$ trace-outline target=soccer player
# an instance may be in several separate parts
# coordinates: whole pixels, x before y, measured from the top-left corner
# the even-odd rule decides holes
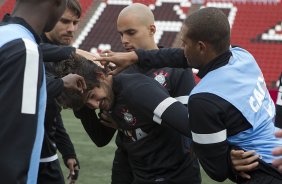
[[[230,146],[235,146],[245,150],[254,150],[260,156],[258,168],[250,172],[251,178],[248,182],[259,183],[281,183],[282,175],[271,164],[275,157],[270,153],[274,147],[281,146],[281,142],[274,135],[275,130],[274,123],[275,108],[268,92],[261,72],[255,60],[250,53],[243,49],[238,47],[230,48],[230,27],[226,15],[218,9],[214,8],[203,8],[188,16],[184,23],[181,33],[184,49],[166,49],[154,51],[139,51],[128,53],[111,53],[106,57],[97,58],[97,60],[110,61],[122,67],[140,59],[139,64],[146,66],[157,66],[186,67],[191,66],[199,69],[198,76],[203,80],[191,91],[188,105],[189,115],[189,119],[193,140],[193,149],[198,157],[202,166],[211,178],[218,181],[223,181],[227,178],[234,177],[230,160],[229,153]],[[237,182],[242,183],[247,181],[244,179],[238,178]],[[123,68],[119,68],[114,73]],[[239,92],[244,90],[244,94]]]
[[[82,77],[75,74],[70,74],[62,78],[59,78],[50,74],[53,70],[52,63],[46,61],[45,65],[47,78],[47,103],[45,119],[45,131],[43,145],[41,155],[38,178],[38,183],[43,184],[54,183],[61,184],[65,183],[64,177],[60,165],[57,154],[57,149],[59,150],[66,166],[69,170],[70,183],[74,184],[78,177],[79,164],[74,147],[64,127],[60,112],[62,108],[56,103],[56,98],[62,94],[63,90],[80,90],[79,85],[81,85],[81,89],[86,86]],[[57,45],[64,45],[69,46],[73,41],[73,34],[77,29],[81,14],[81,8],[80,3],[76,0],[69,0],[67,3],[67,7],[62,16],[52,30],[41,35],[43,43],[47,43]],[[55,57],[59,54],[50,53]],[[66,49],[71,49],[66,47]]]
[[[1,157],[0,162],[1,182],[6,183],[22,183],[35,184],[37,181],[37,176],[44,129],[44,119],[46,99],[46,89],[44,69],[41,51],[38,47],[41,33],[52,29],[64,11],[66,4],[66,0],[51,0],[47,1],[39,0],[17,0],[12,15],[3,21],[0,26],[0,62],[1,77],[0,80],[0,96],[1,108],[0,106],[1,128],[0,135]]]
[[[198,162],[189,149],[191,140],[168,127],[164,127],[155,123],[161,120],[146,116],[142,110],[138,110],[137,103],[135,108],[130,108],[126,105],[126,101],[118,95],[116,95],[114,106],[107,108],[109,105],[107,100],[111,101],[111,92],[105,91],[112,86],[101,81],[101,85],[97,91],[90,94],[86,100],[89,107],[93,109],[99,109],[104,110],[102,117],[115,122],[119,130],[117,135],[116,142],[118,148],[115,155],[112,172],[112,183],[116,184],[119,183],[153,183],[157,182],[170,183],[200,183],[201,181]],[[117,29],[121,37],[122,44],[127,51],[131,51],[140,48],[148,50],[158,48],[154,40],[154,34],[156,31],[153,14],[149,8],[142,4],[137,3],[124,8],[120,13],[117,20]],[[128,74],[141,73],[159,82],[169,92],[170,96],[175,97],[185,104],[187,104],[188,94],[191,91],[195,84],[191,69],[175,69],[167,68],[155,69],[141,68],[136,65],[131,67],[124,72]],[[95,99],[98,95],[102,95],[105,99],[101,100],[100,105],[94,103]],[[95,115],[95,111],[86,115],[79,117],[91,116]],[[104,112],[111,109],[113,113]],[[146,101],[147,105],[150,105],[150,101]],[[144,81],[138,81],[141,85]],[[176,117],[175,121],[176,125],[178,120]],[[110,115],[114,117],[104,117]],[[89,124],[95,123],[90,121]],[[112,87],[115,88],[115,83]],[[128,98],[131,98],[129,94]]]

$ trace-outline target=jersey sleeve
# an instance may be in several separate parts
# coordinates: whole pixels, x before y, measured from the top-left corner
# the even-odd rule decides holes
[[[135,51],[138,57],[138,64],[143,67],[154,68],[170,67],[175,68],[187,68],[188,64],[186,58],[185,58],[183,49],[175,48],[160,48],[162,49],[154,50],[148,50],[138,49]]]
[[[229,146],[227,140],[227,131],[224,124],[221,119],[222,113],[222,109],[218,106],[207,99],[209,98],[202,98],[198,96],[194,95],[189,98],[188,108],[189,110],[190,128],[191,126],[193,144],[193,148],[203,168],[210,177],[215,180],[221,182],[228,178],[232,179],[233,172],[230,164],[229,164]]]
[[[181,103],[174,98],[170,97],[170,96],[166,89],[161,86],[158,82],[152,79],[141,74],[123,74],[123,76],[118,79],[118,83],[121,83],[120,87],[121,95],[129,109],[134,109],[137,113],[142,114],[148,118],[150,118],[156,123],[163,125],[168,126],[187,136],[190,136],[189,124],[188,115],[188,111],[186,107]]]
[[[111,140],[114,135],[116,130],[112,128],[107,127],[100,123],[100,119],[97,116],[96,112],[86,106],[85,106],[80,109],[81,110],[74,111],[75,116],[80,119],[83,126],[88,135],[91,139],[98,147],[102,147],[108,144]]]
[[[43,54],[43,58],[44,62],[59,62],[63,60],[67,59],[73,54],[71,53],[75,53],[75,48],[70,46],[61,46],[45,43],[43,43],[39,45],[40,49],[41,49]]]
[[[64,84],[62,79],[60,78],[58,78],[54,76],[53,75],[46,72],[46,78],[47,94],[48,100],[52,100],[57,97],[61,94],[64,88]]]

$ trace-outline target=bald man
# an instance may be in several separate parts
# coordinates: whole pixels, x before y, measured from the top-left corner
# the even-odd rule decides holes
[[[38,47],[40,39],[39,35],[43,32],[51,30],[58,20],[64,11],[66,4],[66,0],[51,0],[47,1],[41,0],[17,0],[11,16],[6,16],[0,24],[0,69],[1,73],[0,84],[0,123],[1,127],[0,134],[0,140],[1,154],[0,163],[1,183],[10,184],[33,184],[37,183],[37,176],[44,129],[44,119],[46,99],[46,88],[44,70],[41,51]]]
[[[278,172],[278,168],[272,166],[279,166],[282,157],[276,157],[270,154],[273,148],[278,147],[273,153],[274,155],[279,154],[281,146],[281,140],[275,138],[274,133],[275,130],[274,123],[275,108],[266,87],[261,71],[253,57],[249,52],[239,47],[234,47],[230,48],[230,26],[226,16],[220,9],[208,7],[199,10],[188,16],[183,25],[181,33],[181,38],[183,42],[183,49],[161,49],[158,51],[139,51],[127,53],[112,53],[104,58],[97,58],[97,60],[110,61],[120,66],[119,71],[128,64],[138,60],[141,66],[143,64],[149,68],[149,61],[152,66],[164,66],[185,67],[192,66],[199,69],[198,76],[202,78],[200,82],[192,91],[189,98],[188,108],[189,116],[189,126],[191,130],[193,138],[193,149],[198,157],[203,168],[210,177],[215,180],[221,182],[228,178],[233,180],[237,183],[273,183],[277,184],[282,182],[282,174]],[[238,177],[234,170],[230,161],[229,149],[233,146],[245,150],[253,150],[260,155],[258,167],[247,174],[251,176],[250,180]],[[257,93],[262,97],[257,99]],[[239,90],[245,93],[238,93]],[[279,132],[276,136],[281,136]]]
[[[197,160],[189,150],[191,140],[177,132],[169,127],[159,125],[157,120],[153,120],[154,117],[146,118],[147,114],[139,110],[142,107],[129,108],[118,96],[115,101],[115,105],[110,112],[106,112],[102,113],[102,123],[111,126],[116,123],[119,131],[116,138],[117,149],[115,155],[112,172],[112,184],[129,184],[134,183],[138,184],[161,183],[190,183],[192,184],[201,183],[199,167]],[[140,48],[148,50],[155,49],[159,49],[154,40],[154,36],[156,29],[154,22],[154,16],[151,10],[143,4],[135,3],[123,9],[120,13],[117,20],[117,29],[121,37],[122,44],[127,51],[131,51]],[[129,74],[138,73],[142,73],[157,81],[169,92],[170,96],[179,100],[186,105],[188,100],[188,93],[191,91],[195,84],[191,69],[187,70],[166,68],[156,69],[141,68],[135,65],[123,72]],[[84,114],[83,124],[93,124],[93,121],[86,121],[93,118],[87,118]],[[104,109],[102,104],[100,108],[91,102],[87,105],[93,109],[97,108]],[[151,105],[149,99],[146,105]],[[93,113],[86,116],[92,116],[96,114]],[[92,132],[88,128],[86,132]]]

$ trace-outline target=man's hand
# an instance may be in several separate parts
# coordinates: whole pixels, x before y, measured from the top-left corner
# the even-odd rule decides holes
[[[99,114],[99,115],[101,119],[100,121],[104,126],[109,127],[115,129],[119,128],[118,127],[117,123],[116,123],[109,112],[105,111],[103,111],[103,112]]]
[[[94,54],[90,52],[85,51],[80,49],[76,49],[76,54],[78,54],[84,57],[88,60],[92,61],[96,64],[101,67],[103,67],[100,62],[98,62],[94,60],[98,55]]]
[[[69,169],[70,173],[69,171],[69,177],[68,175],[67,179],[70,179],[70,183],[68,184],[75,184],[76,180],[78,179],[79,167],[77,161],[75,160],[77,159],[71,158],[67,160],[67,165]]]
[[[99,56],[96,57],[95,61],[99,61],[103,64],[101,65],[106,65],[110,63],[111,62],[113,63],[117,66],[114,70],[109,72],[109,74],[113,75],[117,74],[132,64],[136,63],[138,61],[138,57],[136,53],[134,51],[128,52],[115,52],[107,51],[109,52],[104,53]]]
[[[256,156],[255,151],[251,151],[235,150],[231,150],[231,153],[230,153],[233,166],[234,170],[236,170],[242,178],[250,179],[252,177],[245,172],[250,171],[257,167],[259,163],[258,164],[259,155],[257,155]]]
[[[76,74],[69,74],[65,76],[62,79],[64,83],[64,88],[69,89],[73,89],[78,91],[82,93],[84,92],[82,91],[86,89],[86,84],[84,78]]]
[[[280,159],[275,159],[272,163],[274,167],[276,167],[279,171],[280,172],[282,173],[282,158],[278,158]],[[275,156],[282,156],[282,147],[275,147],[277,148],[273,149],[272,154]],[[275,135],[278,138],[282,138],[282,130],[280,130],[276,132]]]

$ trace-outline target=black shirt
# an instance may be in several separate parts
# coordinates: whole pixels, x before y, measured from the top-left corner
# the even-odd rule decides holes
[[[178,71],[170,68],[164,68],[160,70],[150,71],[152,75],[159,72],[166,77],[166,82],[160,85],[159,81],[153,80],[149,77],[140,74],[128,74],[122,73],[115,77],[113,84],[115,95],[115,103],[112,114],[119,126],[119,131],[123,133],[123,136],[119,136],[120,141],[117,141],[117,145],[126,151],[130,165],[134,174],[135,183],[157,183],[157,181],[164,181],[170,183],[201,183],[199,168],[196,158],[191,153],[189,149],[189,141],[190,139],[178,133],[174,128],[180,130],[183,121],[188,126],[188,117],[178,116],[173,117],[168,115],[178,109],[178,113],[187,114],[187,108],[180,101],[175,101],[164,110],[161,116],[156,117],[153,112],[158,109],[159,105],[173,99],[170,96],[177,97],[181,94],[187,96],[187,91],[193,88],[185,88],[187,85],[180,85],[172,90],[171,85],[177,84],[179,80],[189,82],[191,80],[180,80],[188,78],[178,76],[185,75],[185,70]],[[187,136],[189,131],[183,132]]]

